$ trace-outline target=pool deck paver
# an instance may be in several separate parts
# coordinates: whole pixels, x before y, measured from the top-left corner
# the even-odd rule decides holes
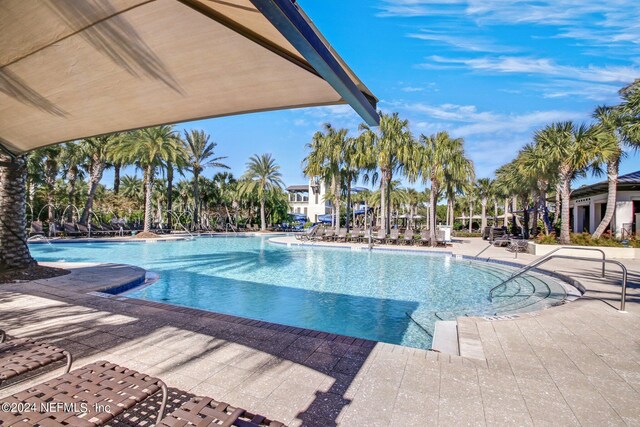
[[[588,289],[583,298],[568,304],[512,319],[458,318],[458,331],[462,356],[458,356],[348,338],[289,327],[283,327],[164,305],[116,297],[106,298],[90,293],[141,279],[145,271],[131,266],[74,264],[70,275],[27,283],[0,285],[0,327],[15,335],[46,339],[74,352],[76,367],[102,358],[162,378],[172,388],[172,408],[194,394],[207,395],[293,425],[324,426],[533,425],[640,425],[640,261],[623,260],[631,272],[626,313],[618,313],[619,275],[612,270],[606,279],[598,278],[598,265],[564,260],[550,263],[548,269],[576,278]],[[487,244],[478,239],[468,239],[442,251],[473,256]],[[59,373],[60,368],[0,389],[1,398]],[[536,257],[520,253],[517,260],[503,249],[491,248],[482,255],[499,260],[526,263]],[[148,413],[131,411],[110,425],[149,425]]]

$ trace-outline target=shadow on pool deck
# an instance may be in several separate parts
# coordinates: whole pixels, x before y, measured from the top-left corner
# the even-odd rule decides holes
[[[73,367],[78,367],[93,360],[104,359],[159,377],[169,384],[196,394],[203,394],[285,422],[292,422],[295,418],[307,425],[335,426],[344,408],[351,402],[348,391],[352,385],[358,386],[362,378],[358,374],[365,371],[375,342],[275,325],[271,328],[247,325],[242,318],[222,319],[193,315],[195,310],[185,313],[180,307],[164,306],[133,300],[121,301],[74,292],[63,286],[52,287],[26,283],[2,286],[0,325],[12,334],[42,339],[70,350],[77,361]],[[147,406],[129,412],[120,418],[129,422],[153,415]],[[44,378],[38,377],[4,388],[1,395],[6,396]],[[173,406],[178,406],[191,395],[172,388]],[[370,309],[384,303],[373,298],[359,298],[360,307]],[[47,300],[34,300],[25,308],[25,298],[32,299],[39,295]]]

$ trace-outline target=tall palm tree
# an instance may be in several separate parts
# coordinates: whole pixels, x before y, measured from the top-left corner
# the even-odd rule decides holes
[[[199,179],[200,175],[206,167],[213,167],[227,169],[230,167],[220,161],[227,157],[214,157],[217,142],[209,142],[210,136],[201,130],[194,130],[188,131],[184,130],[184,136],[185,146],[187,154],[187,168],[193,173],[193,183],[194,203],[193,218],[194,226],[197,228],[199,224],[199,210],[198,206],[200,202]]]
[[[84,166],[89,175],[89,190],[86,202],[79,222],[86,224],[89,220],[90,212],[92,211],[95,195],[104,172],[110,159],[111,148],[122,140],[121,135],[116,133],[97,137],[84,139],[80,142],[81,148],[85,153],[86,157],[86,163]]]
[[[305,175],[311,179],[320,180],[330,185],[325,195],[326,199],[331,201],[334,213],[333,217],[336,230],[340,227],[340,208],[343,178],[343,171],[351,171],[350,166],[346,165],[345,156],[345,152],[352,149],[346,149],[348,142],[347,133],[347,129],[336,129],[329,123],[324,123],[322,131],[318,131],[313,135],[312,140],[307,146],[309,153],[303,161],[303,171]]]
[[[488,200],[492,197],[493,193],[493,181],[488,178],[481,178],[476,181],[476,193],[481,203],[481,230],[484,232],[485,227],[487,227],[487,206]]]
[[[280,171],[279,173],[280,166],[277,165],[271,154],[263,154],[259,156],[257,155],[252,155],[246,165],[247,169],[242,177],[241,190],[244,193],[255,193],[259,199],[261,220],[261,231],[266,231],[266,224],[265,203],[269,192],[275,188],[281,189],[284,185]]]
[[[388,188],[396,174],[403,173],[410,175],[416,175],[411,170],[416,169],[409,164],[414,160],[414,139],[408,127],[409,121],[400,119],[398,113],[386,114],[380,113],[380,124],[376,131],[365,124],[360,124],[361,136],[361,143],[359,144],[362,156],[365,160],[360,164],[364,164],[370,173],[365,177],[374,183],[380,178],[381,206],[381,214],[382,224],[388,234],[390,230],[390,215],[391,209]]]
[[[144,171],[145,197],[144,222],[144,232],[150,232],[152,201],[152,188],[156,171],[165,162],[169,161],[176,163],[178,157],[185,155],[184,149],[171,125],[167,125],[142,129],[129,134],[118,143],[112,146],[112,153],[114,161],[128,162],[137,166]]]
[[[428,137],[420,134],[418,152],[418,172],[422,177],[424,183],[430,182],[431,186],[430,204],[431,208],[429,222],[431,239],[434,245],[436,241],[436,212],[437,200],[448,177],[473,176],[473,164],[465,155],[463,138],[451,138],[447,132],[442,131]]]
[[[557,171],[562,190],[561,229],[560,244],[570,244],[569,211],[569,205],[572,180],[592,163],[595,158],[593,149],[598,137],[598,131],[596,127],[583,125],[577,126],[570,122],[554,123],[535,133],[534,138],[535,142],[541,145],[542,149],[548,157],[549,161],[557,165]]]
[[[0,199],[0,239],[0,271],[13,268],[26,268],[37,265],[36,261],[31,257],[27,243],[26,218],[26,192],[27,162],[25,156],[18,156],[13,159],[1,153],[0,154]]]
[[[121,190],[120,194],[128,199],[132,200],[139,203],[144,201],[145,190],[143,181],[136,176],[126,175],[122,177]]]
[[[60,159],[63,166],[63,170],[65,174],[67,182],[67,196],[68,200],[67,211],[67,222],[73,222],[73,211],[70,207],[74,206],[76,190],[76,187],[78,179],[83,179],[84,174],[81,166],[86,162],[86,153],[83,149],[81,144],[77,142],[71,142],[63,145]]]

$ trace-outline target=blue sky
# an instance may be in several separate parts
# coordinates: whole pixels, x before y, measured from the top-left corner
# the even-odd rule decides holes
[[[618,103],[617,90],[640,76],[640,2],[629,0],[566,0],[544,1],[492,0],[297,0],[337,51],[380,100],[379,108],[386,112],[396,111],[409,120],[415,136],[446,130],[456,137],[464,137],[468,153],[475,164],[478,177],[491,176],[496,168],[512,159],[520,147],[531,140],[533,131],[551,122],[561,120],[588,121],[596,105]],[[361,120],[348,106],[336,106],[254,114],[192,122],[177,127],[205,129],[218,144],[217,154],[225,156],[233,174],[240,177],[250,154],[271,152],[280,164],[286,185],[305,182],[300,166],[305,154],[305,145],[324,122],[351,129],[355,133]],[[621,165],[621,174],[640,169],[640,154],[632,153]],[[597,181],[603,178],[589,178],[575,184]],[[204,176],[211,176],[217,171],[208,169]]]

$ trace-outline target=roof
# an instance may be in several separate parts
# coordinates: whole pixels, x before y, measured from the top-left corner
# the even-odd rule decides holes
[[[288,187],[287,188],[286,190],[290,192],[299,192],[304,191],[308,192],[309,190],[309,185],[292,185]]]
[[[47,145],[91,136],[156,125],[259,111],[347,103],[367,122],[375,126],[379,120],[375,108],[376,98],[346,65],[299,7],[290,0],[180,0],[126,0],[95,2],[68,0],[41,2],[6,0],[0,15],[0,144],[16,154]]]
[[[608,181],[605,180],[597,183],[577,188],[571,194],[571,198],[577,198],[586,197],[598,194],[606,193],[608,190]],[[617,187],[618,191],[627,191],[640,190],[640,171],[636,171],[628,174],[622,175],[618,177],[618,185]]]

